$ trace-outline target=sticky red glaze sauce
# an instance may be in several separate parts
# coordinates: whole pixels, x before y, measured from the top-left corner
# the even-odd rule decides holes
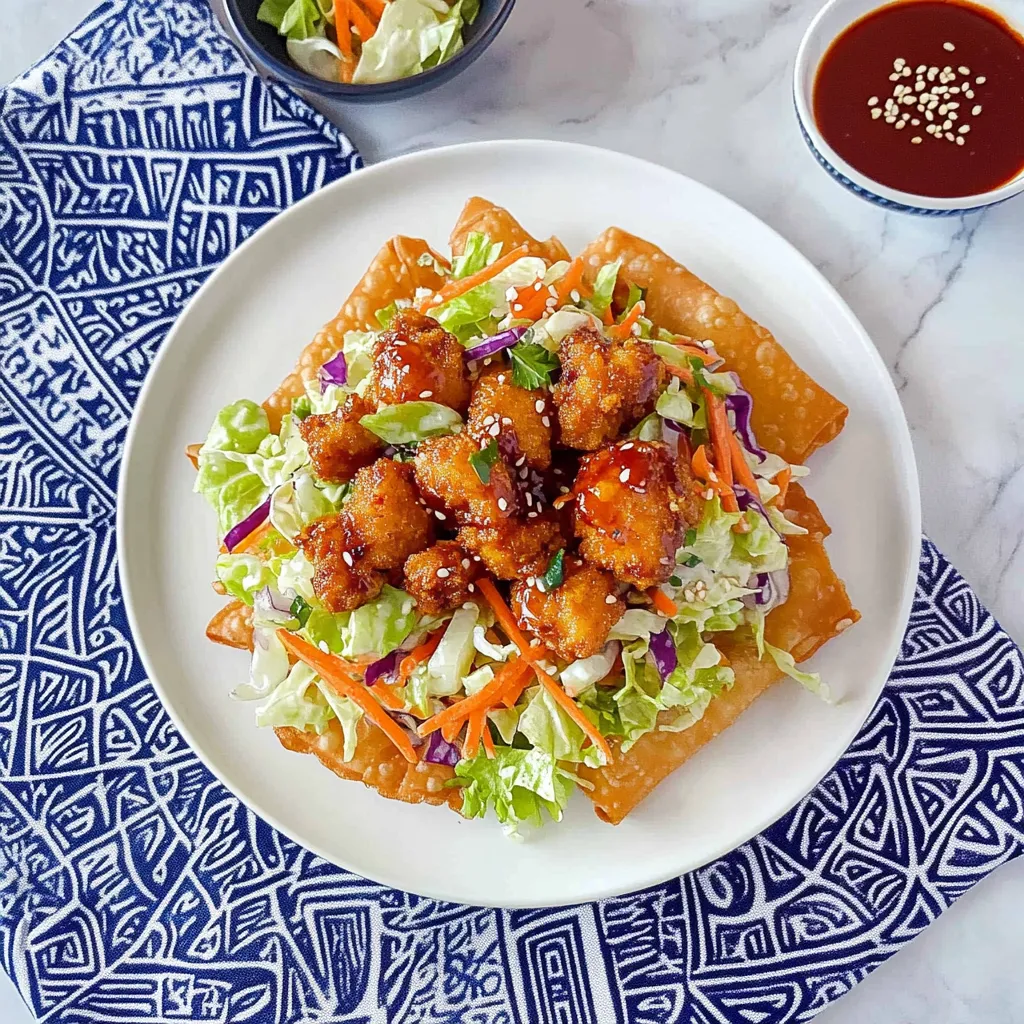
[[[894,189],[931,197],[965,197],[983,193],[1008,182],[1024,169],[1024,40],[995,13],[962,0],[905,0],[876,9],[845,30],[832,44],[819,65],[813,92],[814,118],[823,137],[840,156],[866,176]],[[897,87],[910,88],[912,104],[893,94]],[[894,66],[902,58],[909,74]],[[885,105],[891,98],[895,106],[887,111]]]

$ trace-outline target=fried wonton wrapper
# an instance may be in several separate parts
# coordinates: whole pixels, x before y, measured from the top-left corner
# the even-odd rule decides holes
[[[462,793],[459,787],[446,787],[445,783],[455,777],[453,768],[424,761],[414,764],[409,763],[378,727],[362,718],[357,727],[358,742],[353,758],[347,762],[342,759],[343,737],[341,726],[336,719],[330,722],[326,733],[322,736],[288,727],[275,728],[278,739],[288,749],[296,752],[314,754],[322,764],[343,779],[363,782],[385,797],[411,803],[446,804],[456,810],[461,807]]]
[[[578,768],[579,774],[595,786],[587,795],[593,800],[598,817],[617,825],[654,788],[714,737],[730,726],[749,705],[783,675],[769,656],[759,662],[751,634],[747,630],[715,638],[716,642],[736,673],[733,687],[711,701],[702,719],[683,732],[655,731],[642,736],[625,755],[617,751],[613,764],[600,769]],[[789,517],[809,531],[808,535],[786,538],[791,554],[790,571],[790,598],[766,617],[766,641],[790,652],[800,662],[861,617],[851,605],[844,585],[832,569],[822,541],[830,531],[815,503],[796,485],[791,485],[787,502]],[[671,711],[664,718],[671,720]]]
[[[433,261],[422,266],[418,260],[427,253],[444,266],[448,263],[422,239],[397,236],[384,245],[333,320],[327,323],[301,353],[295,369],[263,404],[274,432],[279,429],[281,418],[290,410],[292,400],[304,393],[304,382],[312,378],[320,366],[341,349],[345,333],[354,330],[375,330],[380,328],[374,313],[398,299],[412,299],[418,287],[437,290],[444,285],[444,278],[437,273]]]
[[[234,599],[217,612],[210,621],[206,630],[207,638],[217,643],[236,648],[251,651],[253,647],[252,608],[240,601]]]
[[[480,197],[472,197],[467,202],[449,238],[451,251],[456,255],[463,253],[468,235],[472,232],[482,232],[493,242],[503,242],[503,251],[507,252],[525,243],[528,247],[528,255],[541,257],[551,263],[570,259],[569,253],[561,242],[554,236],[543,242],[532,237],[508,211]]]
[[[700,340],[712,340],[729,369],[738,372],[745,387],[754,397],[752,423],[760,444],[793,464],[802,464],[811,453],[836,437],[843,427],[849,409],[805,374],[768,330],[743,313],[734,301],[722,295],[654,245],[613,226],[604,232],[582,252],[591,277],[603,263],[622,259],[621,279],[646,289],[646,314],[656,326]]]

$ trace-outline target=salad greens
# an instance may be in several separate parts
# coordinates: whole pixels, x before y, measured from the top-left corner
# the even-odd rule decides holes
[[[442,714],[456,702],[487,694],[525,668],[525,677],[510,697],[484,704],[477,724],[482,745],[463,754],[444,737],[440,764],[451,764],[466,818],[494,813],[508,834],[517,835],[522,824],[560,819],[569,798],[588,772],[605,764],[608,738],[624,753],[651,731],[691,729],[736,678],[715,642],[724,634],[748,630],[760,655],[811,691],[828,700],[828,687],[765,638],[765,617],[788,593],[789,552],[784,538],[807,532],[772,504],[780,490],[777,480],[803,477],[807,471],[761,449],[735,426],[753,490],[727,508],[706,476],[699,522],[690,524],[654,596],[620,586],[608,603],[627,603],[598,652],[568,662],[544,651],[535,680],[499,604],[481,598],[488,585],[476,574],[475,598],[440,615],[426,614],[392,574],[372,599],[351,611],[333,612],[318,598],[314,564],[298,542],[309,524],[344,511],[351,485],[320,480],[299,426],[306,417],[340,412],[352,394],[367,396],[377,339],[409,300],[399,300],[376,312],[381,331],[349,331],[331,365],[297,398],[275,434],[262,407],[244,399],[220,409],[199,452],[195,488],[213,506],[221,535],[251,530],[259,519],[267,542],[218,555],[214,575],[225,593],[252,609],[253,651],[248,675],[232,696],[253,702],[257,724],[325,733],[337,719],[344,760],[355,756],[362,717],[374,715],[328,679],[332,663],[346,666],[398,703],[382,703],[404,726]],[[588,295],[573,289],[569,301],[535,321],[521,316],[520,290],[555,285],[571,266],[522,255],[485,280],[428,311],[468,348],[506,360],[514,384],[530,390],[549,389],[559,377],[559,342],[583,324],[605,332],[617,286],[622,300],[619,261],[600,267]],[[720,372],[712,350],[705,359],[675,345],[641,316],[640,335],[665,362],[678,369],[648,415],[630,427],[629,437],[670,447],[707,442],[710,422],[732,398],[748,419],[751,400],[734,374]],[[460,44],[456,22],[471,16],[473,5],[429,0],[391,0],[360,58],[392,72],[443,57]],[[466,429],[458,411],[424,399],[374,407],[358,422],[384,442],[388,458],[410,459],[420,442]],[[296,42],[325,41],[334,13],[324,0],[265,0],[260,13]],[[501,246],[474,232],[446,275],[454,282],[479,274],[501,257]],[[529,584],[548,594],[564,586],[576,563],[572,547],[562,546],[539,561]],[[495,437],[483,437],[468,459],[475,485],[486,486],[504,451]],[[306,645],[310,664],[293,658],[295,637]],[[630,283],[627,310],[644,296]],[[434,292],[411,298],[424,304]]]
[[[274,27],[285,39],[288,56],[300,69],[322,80],[360,84],[384,83],[410,77],[451,59],[464,45],[463,30],[477,18],[480,0],[386,0],[378,20],[375,13],[378,4],[356,0],[347,8],[330,0],[263,0],[257,12],[257,19]],[[337,24],[338,11],[346,11],[344,24]]]

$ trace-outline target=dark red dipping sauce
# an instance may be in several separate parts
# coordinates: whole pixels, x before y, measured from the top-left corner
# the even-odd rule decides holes
[[[967,197],[988,191],[1013,179],[1024,167],[1024,40],[993,11],[959,0],[905,0],[876,9],[846,29],[831,45],[818,68],[813,93],[813,114],[822,136],[843,159],[869,178],[897,190],[932,197]]]

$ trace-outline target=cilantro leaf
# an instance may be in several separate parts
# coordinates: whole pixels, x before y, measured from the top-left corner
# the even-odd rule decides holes
[[[497,441],[493,437],[485,447],[473,452],[469,457],[469,463],[480,480],[484,484],[489,484],[491,471],[499,456]]]
[[[517,386],[530,390],[541,388],[550,384],[552,375],[560,366],[559,359],[540,344],[522,341],[509,350],[512,363],[513,381]]]
[[[294,599],[290,607],[290,613],[298,620],[300,628],[304,628],[312,612],[312,608],[301,596],[297,595]]]

